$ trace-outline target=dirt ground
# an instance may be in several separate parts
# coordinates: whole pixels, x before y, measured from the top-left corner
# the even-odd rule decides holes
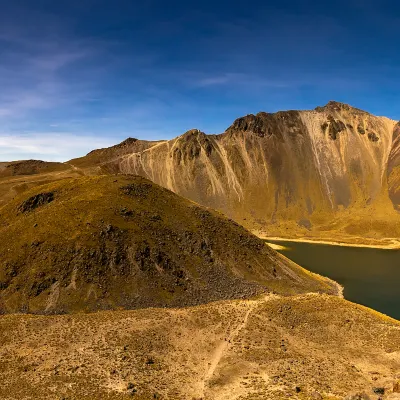
[[[0,398],[5,400],[42,399],[189,399],[236,400],[253,399],[397,399],[400,389],[400,323],[376,312],[334,296],[311,294],[291,297],[271,295],[253,300],[226,301],[182,309],[146,309],[130,311],[115,311],[57,316],[6,315],[0,318]],[[370,397],[356,397],[364,393]]]

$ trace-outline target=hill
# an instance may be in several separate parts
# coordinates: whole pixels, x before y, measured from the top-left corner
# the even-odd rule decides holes
[[[400,237],[400,218],[397,209],[399,204],[400,160],[398,156],[399,134],[398,123],[385,117],[379,117],[342,103],[330,102],[325,106],[309,111],[285,111],[272,114],[263,112],[239,118],[221,135],[207,135],[198,130],[191,130],[169,141],[159,142],[152,145],[146,142],[146,149],[133,148],[123,154],[113,148],[109,148],[106,158],[99,153],[96,162],[100,162],[102,172],[106,171],[141,175],[183,196],[202,204],[219,210],[260,235],[287,237],[303,237],[368,242]],[[79,164],[91,162],[91,154],[79,160]],[[75,165],[76,161],[72,160],[70,164]]]
[[[51,162],[47,162],[39,160],[21,160],[23,161],[4,162],[0,162],[0,207],[17,195],[33,187],[47,183],[67,178],[78,177],[84,174],[84,172],[65,163]]]
[[[313,275],[281,256],[243,228],[217,212],[203,208],[141,177],[116,176],[94,176],[64,180],[30,189],[12,200],[0,209],[0,253],[2,257],[0,268],[0,311],[4,313],[20,312],[39,313],[65,313],[85,310],[93,311],[102,309],[187,306],[225,299],[248,298],[268,291],[287,295],[312,291],[338,293],[337,285],[327,279]]]
[[[22,161],[15,161],[7,163],[0,163],[0,178],[12,176],[33,175],[42,173],[57,172],[69,170],[71,167],[67,164],[56,162],[47,162],[39,160],[24,160]]]

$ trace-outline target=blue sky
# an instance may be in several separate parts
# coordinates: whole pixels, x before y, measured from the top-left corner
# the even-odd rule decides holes
[[[345,102],[379,115],[400,119],[400,51],[400,5],[393,1],[354,0],[329,2],[313,1],[191,1],[74,0],[64,1],[0,0],[0,160],[35,158],[50,160],[64,160],[87,153],[91,149],[115,144],[129,136],[152,140],[172,138],[192,128],[198,128],[208,133],[222,133],[237,117],[250,113],[288,109],[309,109],[326,103],[332,99]]]

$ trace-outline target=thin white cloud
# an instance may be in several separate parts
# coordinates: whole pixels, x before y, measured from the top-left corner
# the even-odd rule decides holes
[[[101,51],[101,47],[93,41],[80,39],[61,34],[46,35],[42,32],[31,33],[28,28],[18,27],[13,28],[0,26],[0,44],[3,50],[0,56],[0,122],[6,118],[8,123],[12,118],[19,119],[25,117],[35,117],[34,112],[42,110],[53,110],[63,106],[78,104],[87,97],[94,98],[97,94],[89,89],[87,80],[78,74],[89,74],[85,66],[85,62],[91,62],[96,55]],[[92,66],[90,70],[90,76],[94,77],[95,73]],[[73,70],[71,76],[71,68],[78,67]]]
[[[39,159],[49,161],[65,161],[78,156],[82,156],[94,149],[112,146],[121,138],[105,138],[97,136],[93,134],[79,134],[64,132],[51,133],[50,131],[45,133],[32,133],[21,135],[0,133],[0,161],[7,161],[27,159]]]
[[[329,73],[321,73],[317,74],[305,73],[293,74],[289,77],[281,76],[277,73],[274,77],[271,73],[269,77],[258,74],[234,73],[224,73],[212,75],[208,75],[203,73],[193,71],[181,74],[179,78],[186,86],[194,88],[228,87],[252,90],[256,89],[282,89],[293,90],[304,86],[327,87],[345,87],[349,88],[360,87],[365,87],[365,82],[359,79],[355,76],[350,78],[346,77],[334,76]],[[346,71],[350,75],[353,71]]]

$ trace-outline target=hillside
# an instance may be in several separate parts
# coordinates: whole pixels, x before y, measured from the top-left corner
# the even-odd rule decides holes
[[[108,155],[102,160],[101,171],[141,175],[183,196],[221,211],[241,224],[261,235],[291,237],[304,237],[372,242],[400,236],[400,217],[396,210],[399,203],[400,161],[398,149],[398,123],[385,117],[376,117],[366,112],[342,103],[330,102],[325,106],[309,111],[288,111],[271,114],[264,112],[239,118],[221,135],[207,135],[198,130],[192,130],[170,141],[158,142],[154,145],[146,144],[146,149],[132,149],[131,153],[121,154],[110,148],[115,157]],[[91,154],[79,161],[82,166],[82,160],[91,161]]]
[[[222,400],[355,400],[400,399],[400,323],[372,311],[335,297],[323,295],[302,295],[290,297],[271,296],[249,301],[227,301],[183,309],[152,309],[52,316],[7,315],[0,318],[0,398],[6,400],[16,399],[121,400],[125,399]]]
[[[314,291],[318,292],[337,293],[338,289],[335,283],[307,272],[274,251],[245,229],[217,212],[203,208],[141,177],[116,176],[96,176],[64,180],[25,191],[0,209],[0,253],[2,257],[0,268],[0,312],[5,313],[18,312],[41,313],[65,313],[85,310],[90,311],[105,309],[173,306],[178,307],[200,304],[223,299],[248,298],[268,291],[286,295]]]
[[[69,170],[71,167],[67,164],[55,162],[47,162],[39,160],[24,160],[22,161],[15,161],[7,163],[6,162],[0,163],[0,178],[15,176],[28,175],[43,174],[53,172],[59,172]]]
[[[85,156],[71,160],[69,163],[77,167],[86,169],[86,173],[97,174],[102,172],[101,166],[104,164],[115,160],[122,156],[143,151],[158,144],[165,142],[166,141],[151,141],[139,140],[135,138],[128,138],[120,143],[109,148],[100,149],[96,149],[92,151]]]
[[[33,187],[47,183],[67,178],[78,177],[85,173],[68,164],[55,162],[46,162],[39,160],[21,160],[23,161],[4,162],[0,162],[0,207],[15,196]]]

